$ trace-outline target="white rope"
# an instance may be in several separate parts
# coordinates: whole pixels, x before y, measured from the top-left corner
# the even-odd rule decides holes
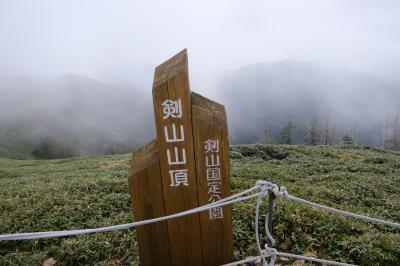
[[[316,262],[323,263],[330,265],[348,266],[352,264],[348,264],[332,261],[326,260],[310,257],[279,252],[275,248],[270,248],[265,244],[265,250],[261,249],[259,234],[258,226],[259,216],[259,212],[260,206],[262,202],[262,198],[266,196],[268,192],[269,193],[274,193],[274,191],[279,191],[279,187],[275,184],[272,184],[272,188],[267,181],[264,185],[267,188],[262,195],[261,191],[257,197],[255,219],[255,230],[256,244],[260,255],[257,257],[250,260],[250,261],[246,260],[246,262],[250,262],[260,259],[263,266],[274,266],[277,256],[282,256]],[[269,212],[266,217],[265,224],[265,229],[266,235],[270,241],[272,246],[275,246],[275,241],[268,229],[268,217],[270,214]],[[231,264],[234,265],[238,265],[244,263],[246,263],[242,261]],[[268,264],[265,257],[271,257],[270,261]],[[261,181],[258,181],[257,184],[262,185]]]
[[[276,258],[278,256],[310,261],[329,265],[348,266],[355,266],[352,264],[348,264],[329,260],[319,259],[317,258],[280,252],[273,248],[269,248],[266,244],[264,251],[261,248],[258,230],[259,209],[262,201],[262,197],[267,193],[265,191],[263,195],[260,191],[257,198],[255,225],[255,232],[257,248],[260,254],[259,256],[242,260],[226,264],[222,266],[234,266],[256,261],[261,259],[263,265],[273,266]],[[368,216],[360,215],[322,205],[290,195],[287,191],[285,187],[279,187],[275,184],[273,184],[271,189],[270,182],[266,182],[270,186],[266,186],[268,191],[274,193],[276,197],[282,197],[288,200],[292,200],[296,202],[314,207],[333,213],[339,214],[356,219],[359,219],[363,221],[390,226],[394,228],[400,228],[400,224],[393,222],[383,220],[369,217]],[[265,228],[266,235],[269,239],[273,246],[276,244],[268,228],[268,213],[266,217]],[[267,264],[265,257],[272,257],[270,264]],[[263,181],[257,181],[257,185],[261,185]]]
[[[60,231],[32,232],[34,233],[20,233],[0,235],[0,241],[11,240],[27,240],[44,238],[48,238],[69,236],[73,236],[92,233],[113,231],[127,229],[152,223],[164,221],[208,210],[214,208],[221,207],[230,204],[250,199],[256,197],[261,194],[264,195],[268,187],[272,186],[272,183],[257,182],[255,186],[247,190],[218,201],[199,207],[185,211],[170,215],[136,222],[111,226],[89,229],[70,230]],[[256,191],[256,190],[260,190],[257,193],[244,196],[243,195]]]
[[[220,265],[223,266],[233,266],[242,265],[248,263],[254,262],[262,258],[263,257],[267,258],[267,257],[271,256],[267,254],[266,255],[254,257],[252,257],[238,261],[236,261],[231,263]],[[265,252],[264,253],[265,255]]]
[[[269,230],[269,216],[272,215],[268,210],[265,220],[265,226],[264,224],[266,236],[269,240],[272,248],[274,247],[276,243],[274,238]],[[276,256],[271,256],[270,262],[268,266],[274,266],[277,258]],[[275,200],[273,198],[272,201],[273,200],[272,204],[275,204]],[[270,190],[269,193],[272,193],[272,190]],[[268,245],[269,244],[266,244],[266,248]],[[271,198],[269,199],[271,200]],[[262,255],[261,253],[260,255]]]
[[[245,263],[253,262],[261,259],[263,266],[274,266],[277,256],[292,258],[297,259],[310,261],[324,264],[328,265],[345,266],[355,266],[355,265],[328,260],[320,259],[312,257],[305,256],[292,254],[288,253],[280,252],[273,248],[269,248],[266,244],[264,250],[261,249],[258,228],[259,210],[262,202],[262,198],[269,192],[273,193],[273,192],[279,190],[279,186],[273,185],[272,189],[267,186],[268,188],[264,193],[261,191],[258,193],[256,206],[255,223],[255,228],[256,244],[260,255],[256,257],[246,259],[222,265],[225,266],[234,266],[241,265]],[[275,241],[268,229],[268,218],[269,214],[266,216],[265,227],[266,235],[270,240],[273,246],[275,245]],[[270,261],[268,264],[265,257],[271,257]]]
[[[279,256],[296,259],[301,260],[305,260],[319,263],[324,264],[342,266],[355,266],[354,264],[350,264],[344,263],[328,260],[320,259],[312,257],[306,256],[298,255],[282,252],[278,252],[276,249],[272,248],[264,247],[266,248],[265,251],[270,254],[272,255]]]
[[[225,266],[232,266],[255,261],[261,258],[263,265],[268,265],[264,257],[272,257],[269,265],[273,266],[277,256],[306,260],[331,265],[348,266],[353,264],[343,263],[287,253],[279,252],[276,249],[265,246],[265,250],[261,249],[258,229],[259,211],[262,200],[269,192],[274,193],[276,197],[283,197],[287,200],[292,200],[296,202],[324,210],[333,213],[339,214],[356,219],[378,224],[390,226],[394,228],[400,229],[400,224],[370,217],[356,214],[322,205],[290,195],[287,191],[285,187],[279,187],[271,182],[263,181],[256,181],[256,186],[239,193],[218,201],[199,207],[178,213],[162,217],[130,223],[98,228],[60,231],[35,232],[31,233],[21,233],[0,235],[0,240],[16,240],[35,239],[56,237],[71,236],[99,232],[107,232],[131,228],[157,222],[164,221],[196,213],[246,200],[257,197],[257,201],[255,219],[255,231],[257,246],[260,256],[236,262],[225,264]],[[266,216],[265,227],[266,235],[274,247],[275,241],[268,229],[268,215]],[[251,195],[243,196],[250,193]]]
[[[268,210],[265,221],[265,226],[264,224],[266,236],[270,241],[271,245],[271,247],[274,247],[276,243],[274,238],[273,237],[270,231],[269,230],[269,216],[271,215]],[[275,204],[275,201],[274,202]]]
[[[276,187],[273,189],[275,196],[284,198],[287,200],[291,200],[297,202],[301,204],[307,205],[312,207],[321,209],[331,213],[335,213],[338,214],[355,219],[361,220],[365,222],[373,223],[381,225],[385,225],[389,226],[393,228],[400,229],[400,224],[398,223],[384,220],[370,217],[363,215],[356,214],[349,212],[330,207],[319,204],[303,199],[297,197],[289,194],[286,189],[285,187],[281,187],[280,191],[279,188]]]
[[[260,193],[259,194],[257,197],[256,207],[255,220],[255,233],[257,249],[258,249],[260,255],[262,255],[262,251],[260,243],[258,226],[259,216],[259,211],[262,200],[262,197],[265,196]],[[264,257],[265,256],[261,256],[262,263],[264,266],[268,264],[267,263]]]
[[[260,258],[274,256],[278,256],[290,258],[315,262],[323,264],[341,266],[355,266],[357,265],[344,263],[328,260],[320,259],[312,257],[297,255],[288,253],[280,252],[279,252],[275,249],[265,247],[267,248],[263,251],[263,255],[242,260],[222,265],[223,266],[235,266],[240,265],[246,263],[253,262],[259,260]]]
[[[277,187],[277,185],[275,184],[269,185],[272,183],[265,181],[257,181],[256,185],[257,184],[261,186],[262,185],[263,185],[267,188],[263,194],[260,193],[257,198],[256,206],[255,221],[255,233],[257,248],[259,252],[262,262],[263,265],[273,266],[275,264],[276,256],[272,256],[269,263],[266,261],[262,253],[260,242],[258,226],[259,216],[259,212],[260,206],[262,202],[262,198],[266,196],[268,192],[269,193],[272,193],[273,189]],[[272,247],[275,246],[275,241],[268,229],[268,216],[270,215],[269,212],[266,216],[265,223],[265,230],[267,238],[270,240]]]
[[[270,182],[257,181],[256,184],[260,185],[264,184],[264,191],[261,190],[257,195],[256,209],[255,218],[255,230],[256,244],[260,255],[256,257],[246,259],[222,265],[224,266],[234,266],[241,265],[245,263],[253,262],[261,259],[263,266],[274,266],[277,256],[285,257],[315,262],[329,265],[344,266],[354,266],[356,265],[327,260],[317,258],[280,252],[273,248],[269,248],[266,244],[264,250],[261,249],[259,234],[258,230],[259,214],[260,206],[262,202],[262,198],[268,194],[266,193],[273,193],[278,194],[280,190],[276,184],[272,184],[272,188]],[[270,240],[272,246],[275,246],[275,241],[268,229],[268,217],[270,214],[269,212],[266,217],[265,226],[266,235]],[[287,191],[286,194],[282,193],[278,196],[283,196],[288,197]],[[270,261],[268,264],[265,257],[271,257]]]

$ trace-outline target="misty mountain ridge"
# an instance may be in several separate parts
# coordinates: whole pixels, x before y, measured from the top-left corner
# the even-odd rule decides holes
[[[263,131],[268,130],[275,139],[279,139],[279,132],[283,128],[290,118],[295,125],[294,132],[294,143],[303,143],[309,122],[316,120],[320,127],[324,127],[328,119],[330,127],[335,129],[338,141],[345,134],[355,130],[359,141],[365,144],[377,144],[379,132],[387,119],[388,115],[393,115],[400,98],[399,91],[393,86],[380,79],[369,74],[352,71],[344,68],[326,67],[311,63],[292,61],[278,61],[249,65],[228,73],[220,81],[220,98],[225,100],[227,107],[230,124],[232,141],[246,143],[263,138]]]
[[[50,138],[66,144],[73,155],[82,155],[104,153],[127,152],[148,139],[148,133],[152,131],[152,124],[147,122],[152,119],[151,97],[142,91],[131,86],[106,84],[86,77],[73,74],[68,74],[56,79],[9,78],[0,80],[0,87],[5,97],[0,98],[0,137],[0,147],[10,146],[8,142],[16,143],[21,142],[30,143],[28,150],[38,145],[45,138]],[[13,144],[6,149],[13,149]],[[8,139],[5,143],[4,139]]]
[[[303,143],[309,122],[316,118],[321,128],[328,117],[338,140],[347,132],[357,130],[358,142],[368,144],[378,144],[378,134],[387,117],[397,105],[399,97],[396,88],[373,76],[340,68],[325,67],[310,63],[294,61],[278,61],[245,66],[237,70],[226,72],[221,75],[216,86],[219,101],[226,105],[232,143],[250,143],[264,140],[265,131],[269,131],[274,140],[278,141],[280,132],[291,117],[295,127],[293,133],[294,143]],[[74,74],[70,74],[54,79],[35,79],[27,77],[0,77],[0,90],[2,94],[0,101],[0,157],[30,158],[35,150],[52,145],[61,146],[67,153],[56,154],[55,157],[109,153],[128,152],[155,136],[153,112],[151,97],[151,86],[142,89],[126,84],[108,84],[87,77]]]

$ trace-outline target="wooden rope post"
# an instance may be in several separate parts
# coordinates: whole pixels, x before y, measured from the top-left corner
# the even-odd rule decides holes
[[[160,164],[159,155],[159,149],[156,141],[152,140],[141,148],[133,153],[131,167],[128,174],[129,189],[132,205],[135,220],[145,220],[165,216],[164,196],[163,196]],[[164,221],[144,226],[141,226],[136,229],[137,240],[139,249],[139,256],[141,260],[141,265],[172,265],[169,249],[169,244],[167,222]]]
[[[226,114],[223,106],[190,91],[187,54],[185,49],[156,68],[153,85],[153,101],[157,135],[157,139],[149,143],[134,153],[129,178],[130,193],[135,220],[139,220],[168,215],[187,210],[219,200],[231,194],[229,170],[229,147]],[[218,265],[232,261],[233,257],[232,222],[230,205],[198,214],[194,214],[154,225],[144,226],[138,230],[138,242],[141,265]]]
[[[192,114],[194,142],[196,153],[196,167],[197,173],[199,201],[200,205],[205,205],[229,196],[231,195],[229,163],[229,147],[226,114],[224,106],[208,99],[196,93],[192,93]],[[233,244],[232,227],[231,206],[227,206],[211,209],[207,212],[200,213],[204,261],[204,265],[220,265],[232,261],[233,255]]]

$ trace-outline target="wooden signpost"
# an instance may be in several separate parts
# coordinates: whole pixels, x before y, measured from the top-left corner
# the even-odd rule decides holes
[[[133,154],[131,168],[129,172],[129,187],[135,220],[143,220],[172,214],[208,204],[230,196],[229,153],[227,122],[224,106],[190,91],[187,54],[185,49],[156,68],[153,85],[153,102],[157,134],[157,139],[150,142]],[[141,265],[218,265],[232,261],[233,257],[232,219],[230,205],[159,223],[144,226],[137,228],[137,235]]]

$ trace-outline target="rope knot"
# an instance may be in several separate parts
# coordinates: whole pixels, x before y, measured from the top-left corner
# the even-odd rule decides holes
[[[265,246],[265,251],[268,253],[272,255],[276,255],[277,253],[277,249],[268,247],[267,243]]]
[[[261,180],[257,180],[256,182],[256,186],[258,186],[260,191],[260,196],[263,197],[267,195],[271,189],[272,187],[272,183],[267,181]]]
[[[263,186],[269,185],[270,183],[270,182],[262,180],[257,180],[256,182],[256,186],[262,187]]]
[[[271,257],[271,258],[270,262],[265,265],[269,266],[274,266],[276,261],[277,255],[277,250],[274,248],[270,248],[267,244],[263,247],[265,247],[266,256]]]
[[[284,199],[289,200],[289,195],[287,191],[286,187],[282,186],[280,188],[277,186],[275,187],[274,187],[272,191],[273,191],[273,192],[277,198],[279,197],[283,197]]]

